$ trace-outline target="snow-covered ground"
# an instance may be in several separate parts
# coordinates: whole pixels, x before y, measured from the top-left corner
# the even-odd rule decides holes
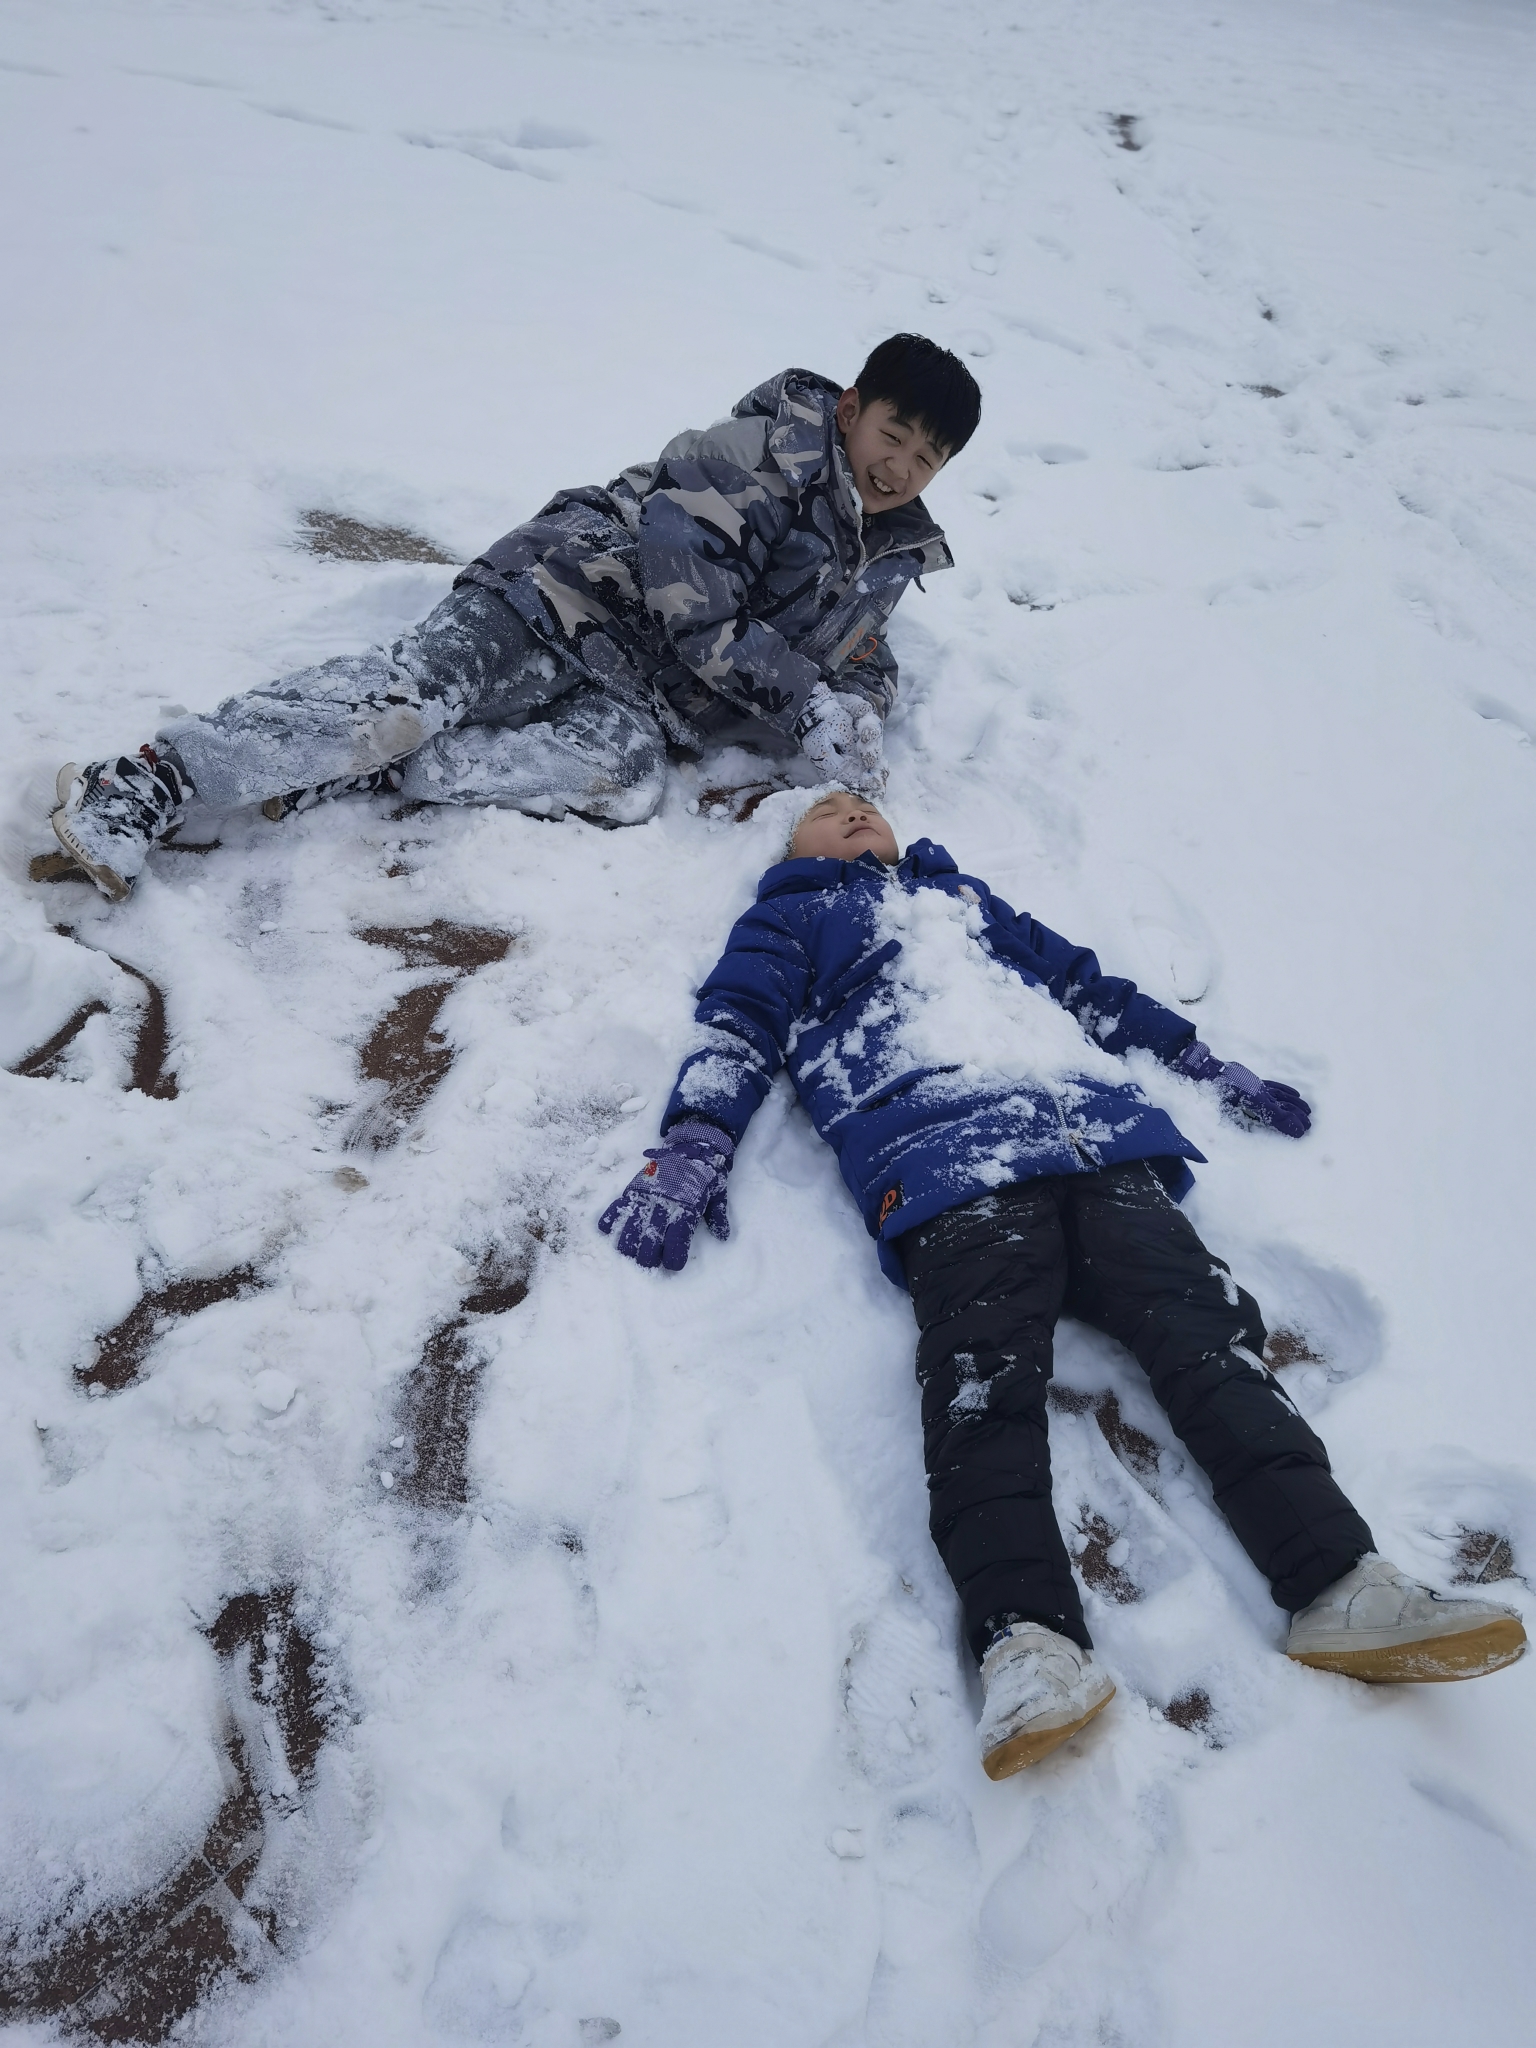
[[[1286,1663],[1282,1624],[1124,1354],[1068,1325],[1059,1341],[1058,1500],[1114,1532],[1089,1619],[1121,1692],[1091,1737],[1001,1787],[981,1776],[951,1594],[927,1539],[910,1318],[801,1113],[777,1090],[739,1154],[730,1244],[706,1241],[681,1279],[635,1272],[592,1227],[653,1131],[702,972],[782,837],[785,798],[741,824],[698,812],[699,791],[747,762],[678,770],[661,817],[632,832],[340,803],[276,826],[240,815],[206,856],[159,855],[126,908],[26,879],[56,764],[145,739],[161,715],[397,631],[448,587],[450,567],[320,561],[296,544],[310,508],[416,529],[461,560],[565,484],[604,479],[790,362],[849,377],[874,339],[914,326],[967,353],[986,392],[980,434],[929,495],[961,564],[897,614],[905,693],[890,732],[894,819],[1194,1017],[1216,1051],[1300,1084],[1318,1112],[1305,1144],[1240,1134],[1186,1085],[1148,1078],[1205,1151],[1193,1220],[1314,1357],[1283,1369],[1388,1553],[1444,1587],[1469,1530],[1536,1561],[1536,1384],[1529,1333],[1536,828],[1536,172],[1529,142],[1536,25],[1528,6],[1421,0],[835,0],[9,1],[0,22],[2,354],[0,1060],[11,1066],[100,1002],[48,1075],[3,1076],[4,1375],[0,1377],[0,1922],[36,1949],[189,1869],[243,1758],[266,1818],[262,1867],[228,1922],[261,1965],[180,2023],[207,2042],[785,2048],[1244,2048],[1528,2042],[1536,1665],[1475,1685],[1372,1692]],[[439,920],[511,934],[507,957],[459,974],[440,1012],[454,1062],[399,1144],[346,1149],[371,1095],[358,1054],[401,993],[444,976],[423,951],[355,936]],[[412,1504],[423,1357],[460,1356],[474,1406],[463,1509]],[[251,1283],[166,1324],[131,1386],[84,1391],[99,1339],[158,1290],[251,1269]],[[307,1778],[275,1734],[286,1586],[328,1732]],[[109,953],[164,991],[176,1094],[127,1088],[150,994]],[[1146,1458],[1080,1398],[1108,1391],[1161,1454]],[[209,1631],[248,1592],[269,1596],[244,1649]],[[493,1315],[472,1302],[527,1269],[527,1299]],[[17,2016],[6,2040],[53,2039],[54,2021]]]

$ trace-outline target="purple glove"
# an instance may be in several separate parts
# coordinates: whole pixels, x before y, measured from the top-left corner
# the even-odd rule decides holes
[[[1221,1063],[1198,1038],[1189,1044],[1173,1062],[1174,1070],[1198,1082],[1214,1082],[1226,1109],[1236,1120],[1267,1126],[1286,1136],[1297,1140],[1306,1134],[1311,1124],[1311,1108],[1295,1088],[1278,1081],[1262,1079],[1240,1063]]]
[[[673,1126],[645,1156],[651,1163],[637,1174],[599,1219],[599,1229],[607,1235],[622,1222],[616,1249],[642,1267],[679,1271],[685,1265],[694,1232],[701,1218],[716,1237],[724,1241],[729,1235],[726,1195],[727,1178],[734,1156],[734,1141],[721,1128],[703,1120],[691,1120]]]

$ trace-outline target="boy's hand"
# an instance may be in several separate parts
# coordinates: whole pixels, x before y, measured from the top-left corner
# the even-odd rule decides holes
[[[884,790],[885,772],[882,764],[883,730],[878,715],[863,698],[851,693],[833,693],[823,681],[814,687],[795,725],[794,734],[803,752],[828,781],[835,781],[862,795],[878,795]]]
[[[1229,1114],[1239,1121],[1266,1126],[1296,1140],[1307,1134],[1311,1123],[1311,1108],[1297,1090],[1282,1082],[1263,1079],[1239,1063],[1221,1063],[1198,1038],[1185,1048],[1174,1062],[1175,1069],[1193,1080],[1214,1082]]]
[[[685,1265],[694,1232],[700,1220],[722,1241],[730,1235],[725,1188],[734,1153],[734,1142],[722,1129],[698,1119],[675,1125],[645,1156],[651,1163],[637,1174],[599,1219],[599,1229],[609,1235],[622,1222],[616,1249],[643,1267],[678,1271]]]

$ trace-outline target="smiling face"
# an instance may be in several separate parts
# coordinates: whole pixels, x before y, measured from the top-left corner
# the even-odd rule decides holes
[[[862,404],[856,387],[842,392],[835,415],[865,515],[887,512],[911,501],[931,482],[945,462],[947,456],[922,425],[902,417],[888,398]]]
[[[894,865],[900,856],[891,826],[871,803],[846,792],[836,792],[813,805],[802,818],[791,841],[790,857],[853,860],[870,851],[887,865]]]

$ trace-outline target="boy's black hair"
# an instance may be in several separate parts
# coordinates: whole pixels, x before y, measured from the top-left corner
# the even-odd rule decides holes
[[[982,394],[974,378],[957,357],[928,338],[910,333],[897,333],[878,345],[870,354],[854,383],[862,406],[878,400],[888,400],[902,418],[925,428],[947,455],[957,454],[972,436],[979,421]]]

